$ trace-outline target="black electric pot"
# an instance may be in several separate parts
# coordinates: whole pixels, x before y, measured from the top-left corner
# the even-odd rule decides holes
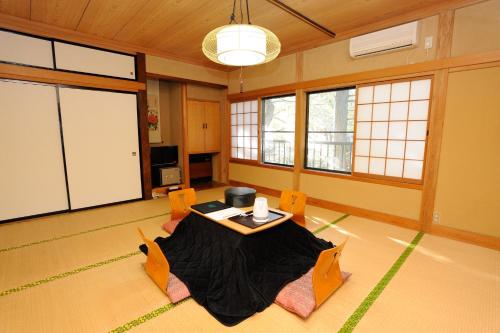
[[[245,187],[232,187],[225,190],[225,203],[230,206],[238,208],[245,207],[249,207],[253,206],[256,196],[256,190],[251,188]]]

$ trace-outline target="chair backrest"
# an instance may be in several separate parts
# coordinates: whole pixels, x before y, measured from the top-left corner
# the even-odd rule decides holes
[[[281,194],[280,200],[279,209],[293,214],[293,220],[302,224],[305,223],[305,209],[307,197],[304,193],[297,191],[288,190],[284,190]]]
[[[196,204],[196,196],[195,191],[192,187],[187,189],[179,190],[177,191],[169,192],[168,195],[170,201],[171,209],[171,219],[177,219],[182,218],[188,215],[190,211],[189,210],[190,206]]]
[[[312,280],[314,293],[316,302],[316,309],[337,289],[342,285],[343,281],[342,274],[340,269],[339,260],[343,249],[348,239],[335,247],[334,248],[322,251],[314,267]]]
[[[167,260],[165,256],[157,243],[145,237],[145,236],[140,228],[138,228],[139,233],[142,239],[146,245],[148,249],[147,259],[144,267],[147,273],[150,277],[158,286],[165,294],[167,291],[168,282],[169,274],[169,265]]]

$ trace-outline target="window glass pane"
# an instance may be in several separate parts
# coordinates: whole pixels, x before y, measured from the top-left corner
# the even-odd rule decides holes
[[[354,88],[347,88],[337,90],[312,93],[308,94],[308,104],[307,135],[306,168],[310,168],[348,173],[352,172],[352,154],[356,89]],[[363,132],[366,139],[369,138],[370,128],[370,122],[364,124],[358,123],[358,139],[363,139]],[[371,102],[373,90],[367,89],[364,90],[360,89],[359,93],[366,102]],[[371,120],[371,106],[364,108],[360,106],[361,112],[367,120]]]
[[[295,127],[295,96],[282,96],[263,99],[262,118],[262,162],[267,163],[286,165],[293,165],[294,161]]]

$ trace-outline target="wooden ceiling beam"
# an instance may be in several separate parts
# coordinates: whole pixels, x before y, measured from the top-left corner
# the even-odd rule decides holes
[[[309,25],[320,31],[324,33],[330,37],[334,38],[336,37],[336,33],[323,26],[316,22],[299,12],[278,0],[265,0],[272,4],[288,13]]]

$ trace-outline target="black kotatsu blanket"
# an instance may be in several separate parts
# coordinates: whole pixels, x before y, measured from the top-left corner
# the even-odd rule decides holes
[[[280,290],[288,283],[300,277],[313,267],[321,251],[333,247],[332,243],[315,237],[312,233],[290,220],[269,229],[249,235],[243,235],[191,212],[177,227],[174,233],[169,237],[155,239],[169,262],[171,272],[185,283],[194,299],[223,324],[229,326],[235,325],[272,304]],[[140,247],[143,252],[147,251],[144,245]]]

